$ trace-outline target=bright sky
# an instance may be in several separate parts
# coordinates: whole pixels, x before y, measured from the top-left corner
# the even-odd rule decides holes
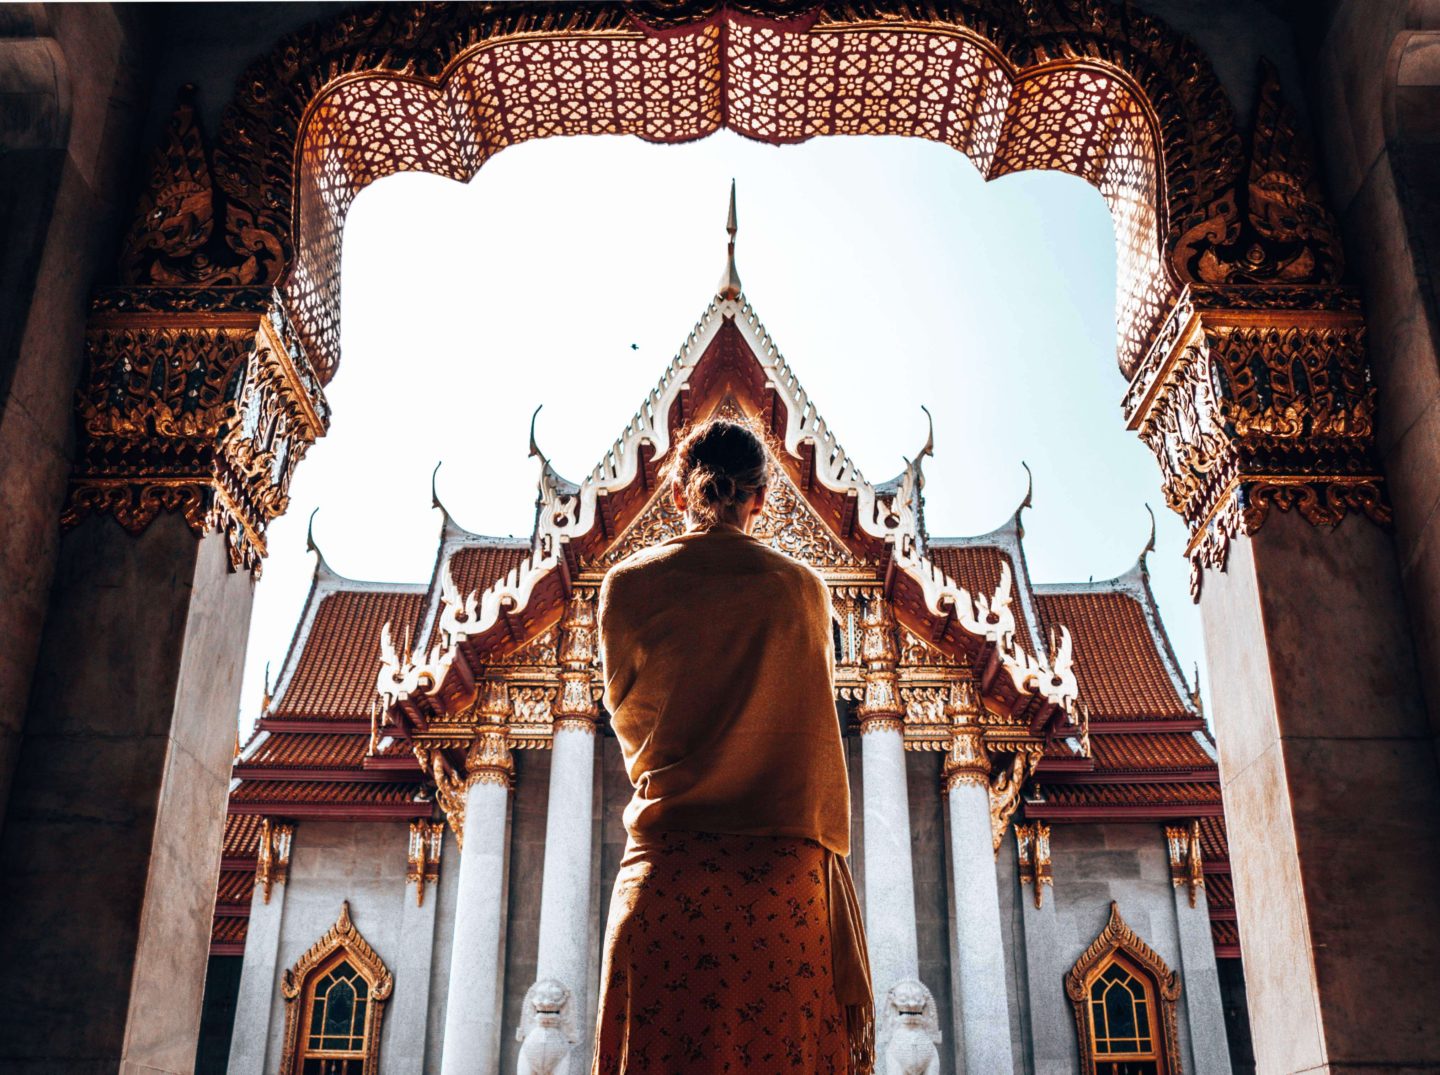
[[[422,173],[393,176],[363,191],[352,209],[343,239],[342,368],[328,389],[334,424],[297,470],[290,511],[270,529],[270,554],[256,598],[241,715],[242,736],[259,712],[265,664],[277,677],[314,568],[305,548],[306,520],[316,505],[315,535],[332,569],[353,578],[420,582],[432,569],[441,516],[430,507],[430,472],[440,460],[439,494],[460,524],[479,533],[530,535],[537,464],[526,456],[529,418],[542,403],[537,438],[562,474],[579,481],[610,446],[709,302],[723,267],[725,201],[732,176],[739,187],[738,264],[746,295],[846,450],[872,482],[890,479],[925,440],[923,403],[936,419],[936,456],[926,463],[927,523],[932,536],[980,534],[1003,524],[1025,493],[1024,459],[1035,472],[1034,506],[1024,516],[1029,567],[1036,582],[1111,578],[1132,566],[1148,535],[1147,501],[1159,520],[1158,552],[1150,558],[1152,581],[1183,669],[1202,660],[1198,614],[1188,598],[1183,525],[1160,501],[1156,463],[1121,419],[1114,323],[1115,265],[1110,217],[1098,193],[1080,180],[1055,173],[1025,173],[985,183],[964,156],[940,144],[900,138],[830,138],[778,149],[723,132],[694,144],[664,147],[618,137],[556,138],[505,149],[467,186]]]

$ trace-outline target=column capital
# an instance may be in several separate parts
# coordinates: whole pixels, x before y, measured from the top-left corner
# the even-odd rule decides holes
[[[561,626],[559,652],[561,686],[554,714],[553,731],[576,730],[594,733],[599,711],[594,695],[594,665],[598,655],[598,636],[595,599],[592,593],[576,587],[567,603]]]
[[[991,765],[985,749],[983,729],[979,722],[982,710],[973,682],[967,678],[954,680],[950,685],[944,703],[944,715],[952,723],[951,744],[943,767],[942,778],[943,791],[948,792],[959,784],[971,784],[988,788]]]
[[[864,666],[862,699],[857,711],[862,735],[878,732],[894,732],[903,734],[905,706],[899,692],[897,671],[899,652],[894,616],[889,601],[876,592],[865,599],[862,614],[859,654]]]
[[[79,443],[62,524],[71,527],[92,513],[108,513],[133,534],[142,532],[161,511],[179,511],[197,536],[213,530],[225,534],[232,567],[258,573],[266,550],[266,528],[288,506],[289,484],[299,460],[329,426],[328,402],[278,294],[273,288],[246,286],[168,286],[107,289],[93,300],[85,335],[86,370],[77,397]]]
[[[1191,285],[1185,288],[1136,373],[1122,402],[1126,418],[1160,462],[1164,499],[1188,523],[1193,596],[1198,596],[1205,568],[1224,570],[1233,538],[1258,531],[1272,509],[1297,512],[1313,525],[1333,525],[1357,511],[1381,525],[1390,521],[1374,439],[1375,390],[1365,350],[1365,325],[1355,290],[1335,285]]]

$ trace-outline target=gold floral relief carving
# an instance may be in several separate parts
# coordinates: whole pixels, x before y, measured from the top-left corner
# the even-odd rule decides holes
[[[221,289],[207,301],[191,293],[175,296],[165,290],[129,289],[103,293],[94,303],[85,339],[86,374],[76,402],[82,436],[62,523],[70,527],[91,513],[109,513],[130,532],[142,532],[160,511],[179,511],[197,535],[213,530],[225,533],[232,568],[261,569],[267,525],[288,507],[289,485],[300,458],[329,425],[328,405],[276,297],[249,289]]]
[[[1212,308],[1186,302],[1186,326],[1174,334],[1170,358],[1145,365],[1149,384],[1134,383],[1125,400],[1131,424],[1159,461],[1165,502],[1185,519],[1191,531],[1192,594],[1198,598],[1205,569],[1225,569],[1232,540],[1258,531],[1272,510],[1295,511],[1315,526],[1335,526],[1350,513],[1361,513],[1380,525],[1390,521],[1374,445],[1375,389],[1366,359],[1364,326],[1353,293],[1332,294],[1328,309]],[[1228,297],[1206,292],[1205,299]]]
[[[753,526],[752,534],[769,545],[817,568],[854,568],[863,566],[837,539],[785,475],[781,474],[771,481],[762,513]],[[635,552],[661,543],[682,533],[685,528],[684,519],[675,507],[668,486],[662,486],[613,546],[602,555],[595,566],[602,569],[612,566]]]

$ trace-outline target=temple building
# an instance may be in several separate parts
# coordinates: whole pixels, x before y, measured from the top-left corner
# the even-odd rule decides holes
[[[870,483],[847,455],[743,295],[735,266],[733,203],[730,254],[718,292],[608,454],[580,483],[561,478],[531,437],[540,477],[533,529],[525,540],[470,534],[445,513],[432,579],[424,584],[361,582],[338,576],[318,554],[312,589],[262,717],[234,760],[198,1071],[236,1075],[588,1071],[604,917],[625,839],[619,816],[632,791],[602,706],[594,596],[608,567],[683,526],[658,473],[684,425],[717,414],[745,419],[768,434],[780,465],[755,533],[823,574],[833,593],[837,716],[847,740],[854,807],[852,860],[871,946],[882,1072],[1216,1075],[1253,1070],[1217,758],[1196,691],[1179,670],[1149,585],[1145,551],[1128,572],[1103,582],[1034,584],[1027,569],[1021,508],[990,534],[941,538],[926,531],[923,465],[934,440],[918,429],[914,457],[892,481]]]

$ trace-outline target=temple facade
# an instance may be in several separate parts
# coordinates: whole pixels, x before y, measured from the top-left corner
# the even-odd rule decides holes
[[[1217,754],[1195,691],[1178,668],[1149,586],[1145,551],[1126,574],[1100,583],[1032,584],[1026,565],[1021,508],[998,529],[977,537],[935,537],[926,532],[923,465],[932,436],[893,481],[871,484],[848,458],[743,295],[732,253],[717,295],[611,451],[581,483],[560,477],[531,438],[541,475],[533,530],[528,540],[470,534],[446,513],[429,584],[366,583],[339,577],[318,553],[312,590],[261,718],[234,762],[198,1071],[241,1075],[588,1071],[604,921],[624,842],[620,813],[632,790],[601,703],[594,597],[608,567],[683,527],[657,472],[684,425],[716,414],[746,420],[767,433],[781,466],[755,533],[821,572],[833,592],[837,719],[846,733],[854,807],[852,860],[870,939],[883,1073],[1217,1075],[1252,1070]]]

